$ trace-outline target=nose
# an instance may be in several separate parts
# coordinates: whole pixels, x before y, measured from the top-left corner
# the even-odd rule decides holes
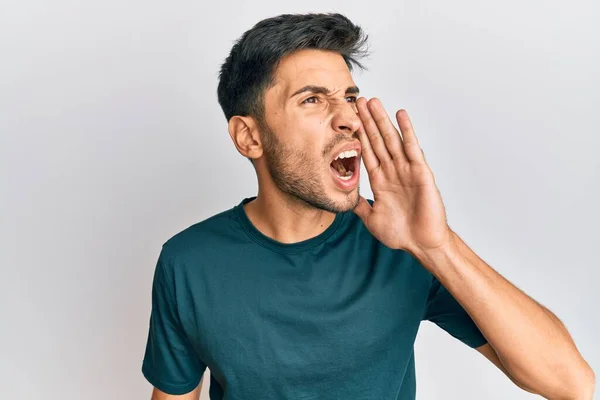
[[[345,104],[338,106],[334,115],[332,122],[333,127],[336,132],[348,134],[352,135],[359,129],[361,122],[359,117],[357,113],[356,105],[353,103],[346,103]]]

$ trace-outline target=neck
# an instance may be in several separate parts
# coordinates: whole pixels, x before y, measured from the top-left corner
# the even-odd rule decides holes
[[[336,215],[332,213],[312,207],[301,200],[290,198],[280,193],[263,193],[260,189],[256,199],[244,205],[244,209],[252,224],[263,234],[282,243],[297,243],[317,236],[326,230],[333,222]]]

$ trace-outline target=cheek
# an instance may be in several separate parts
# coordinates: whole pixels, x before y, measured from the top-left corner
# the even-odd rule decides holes
[[[285,136],[285,140],[289,147],[295,149],[295,153],[299,162],[322,163],[324,160],[323,151],[327,143],[327,138],[331,139],[327,128],[329,121],[324,115],[302,115],[288,116],[284,122],[282,119],[280,127],[282,136]]]
[[[322,116],[303,116],[305,117],[297,118],[288,122],[286,131],[289,135],[290,141],[295,141],[312,143],[313,147],[318,147],[319,144],[323,142],[323,139],[326,135],[327,119]]]

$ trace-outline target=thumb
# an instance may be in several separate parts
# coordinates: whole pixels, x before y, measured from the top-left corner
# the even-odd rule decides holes
[[[359,202],[357,206],[353,209],[353,211],[365,224],[366,226],[366,222],[369,216],[373,211],[372,207],[364,197],[359,195]]]

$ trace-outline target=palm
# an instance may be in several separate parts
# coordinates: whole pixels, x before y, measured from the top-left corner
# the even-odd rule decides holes
[[[401,138],[377,99],[372,100],[367,104],[362,98],[358,103],[359,112],[364,128],[359,130],[359,136],[362,143],[362,156],[369,178],[375,201],[371,207],[363,197],[355,211],[363,220],[367,228],[377,239],[391,248],[404,249],[430,249],[442,245],[448,236],[448,228],[443,204],[432,173],[419,146],[406,112],[401,109],[396,115],[404,138]]]

